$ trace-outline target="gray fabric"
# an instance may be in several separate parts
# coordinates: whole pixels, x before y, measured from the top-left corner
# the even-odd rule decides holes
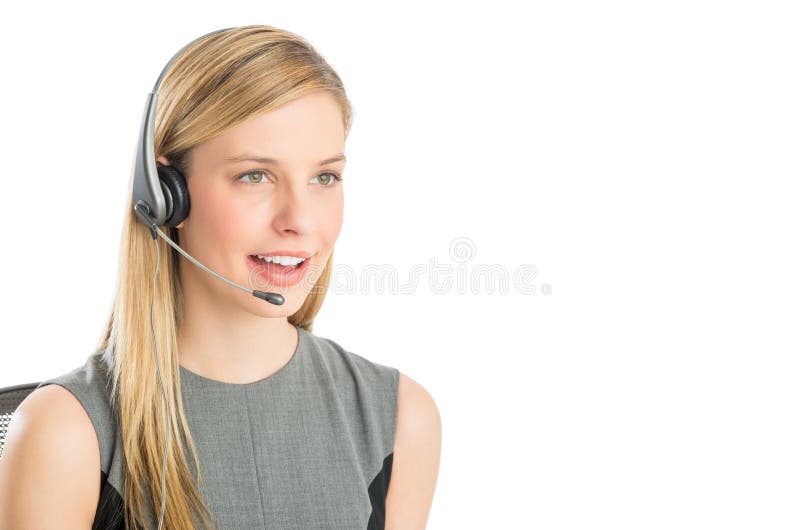
[[[368,490],[391,461],[394,443],[399,371],[343,349],[338,343],[296,327],[299,335],[298,347],[289,362],[270,377],[248,384],[231,384],[205,378],[180,366],[181,385],[188,422],[198,450],[206,486],[202,494],[224,529],[362,529],[384,527],[372,521],[375,499]],[[119,434],[109,406],[108,375],[101,351],[90,356],[84,366],[40,384],[60,384],[75,394],[87,411],[97,431],[100,444],[102,470],[117,493],[122,491],[122,458]],[[380,490],[380,502],[385,501],[385,490]]]

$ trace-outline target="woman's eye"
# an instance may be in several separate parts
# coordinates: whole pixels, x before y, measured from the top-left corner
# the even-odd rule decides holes
[[[237,180],[247,183],[252,184],[257,184],[261,182],[259,177],[263,176],[266,177],[266,174],[262,171],[252,171],[244,174],[237,178]],[[241,180],[245,178],[247,180]]]
[[[318,175],[313,179],[318,179],[321,177],[326,176],[328,177],[324,179],[320,182],[326,187],[333,187],[332,185],[328,185],[332,182],[339,181],[343,178],[336,173],[332,172],[325,172]]]

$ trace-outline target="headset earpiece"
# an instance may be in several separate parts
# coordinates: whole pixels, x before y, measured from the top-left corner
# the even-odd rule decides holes
[[[169,227],[175,227],[179,224],[188,216],[190,208],[190,203],[188,189],[184,175],[179,170],[172,166],[159,166],[157,168],[159,179],[165,200],[166,204],[166,218],[163,224]]]

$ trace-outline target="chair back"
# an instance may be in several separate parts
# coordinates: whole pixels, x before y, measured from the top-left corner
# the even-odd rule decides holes
[[[13,414],[21,402],[38,387],[39,383],[29,383],[8,387],[0,388],[0,457],[2,457],[3,449],[10,421]]]

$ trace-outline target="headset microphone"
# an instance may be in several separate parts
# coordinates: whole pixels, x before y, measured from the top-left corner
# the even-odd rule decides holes
[[[152,218],[147,211],[147,206],[143,201],[139,201],[134,207],[138,217],[146,219],[145,223],[149,226],[154,240],[157,234],[176,250],[193,263],[205,271],[233,286],[251,293],[255,296],[276,305],[280,305],[284,303],[284,298],[281,294],[250,289],[224,277],[204,265],[186,252],[162,231],[158,228],[157,224]]]
[[[183,250],[159,229],[160,225],[174,227],[181,223],[189,214],[190,204],[188,189],[184,175],[177,168],[170,166],[156,166],[154,147],[154,124],[157,105],[157,92],[163,77],[171,64],[188,46],[205,37],[225,30],[225,29],[212,32],[198,38],[186,45],[173,56],[161,72],[151,93],[148,94],[142,121],[135,160],[133,192],[133,204],[138,219],[150,229],[154,240],[159,235],[186,258],[207,272],[227,283],[275,305],[283,305],[284,297],[277,293],[271,293],[250,289],[225,278],[203,265]]]
[[[157,105],[157,92],[163,77],[170,66],[183,51],[194,43],[206,37],[232,28],[224,28],[199,37],[183,47],[174,55],[163,69],[157,80],[152,92],[148,94],[136,150],[132,203],[138,219],[150,229],[154,242],[158,235],[190,261],[205,271],[233,286],[246,291],[261,299],[276,305],[283,305],[284,297],[277,293],[272,293],[249,289],[218,274],[202,264],[186,252],[158,228],[162,225],[175,227],[187,217],[190,207],[189,194],[184,175],[176,168],[169,166],[157,166],[154,151],[154,124]],[[167,456],[167,451],[170,444],[169,413],[165,388],[161,374],[153,318],[153,308],[159,260],[159,247],[156,243],[156,266],[153,277],[153,289],[150,311],[150,322],[156,361],[156,367],[162,392],[164,407],[166,444],[164,449],[161,476],[161,505],[158,530],[162,528],[165,512],[166,490],[165,483]]]

